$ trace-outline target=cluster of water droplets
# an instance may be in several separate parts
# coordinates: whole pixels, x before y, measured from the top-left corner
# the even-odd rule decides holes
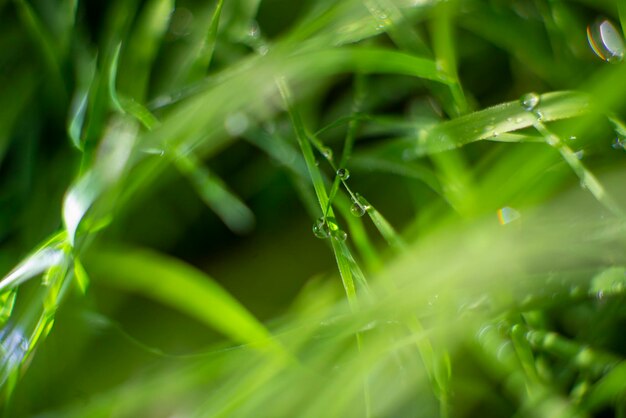
[[[324,216],[317,219],[313,224],[312,229],[314,234],[317,238],[324,239],[331,237],[339,241],[345,241],[347,238],[347,233],[339,228],[335,219],[331,217]],[[371,207],[367,200],[357,193],[353,194],[348,188],[349,193],[352,195],[352,204],[350,208],[351,215],[358,217],[362,217]],[[344,182],[350,178],[350,171],[346,168],[339,168],[336,172],[337,178],[343,182]]]
[[[320,239],[326,239],[331,237],[336,240],[341,242],[347,240],[347,233],[339,228],[334,218],[330,217],[319,217],[314,223],[312,229],[315,236]]]

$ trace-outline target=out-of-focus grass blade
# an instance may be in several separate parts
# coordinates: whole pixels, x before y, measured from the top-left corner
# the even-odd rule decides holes
[[[489,41],[495,45],[506,50],[515,58],[545,80],[561,80],[571,75],[573,71],[564,65],[560,65],[552,58],[548,40],[544,34],[542,25],[536,21],[522,18],[508,9],[500,9],[503,11],[497,11],[483,3],[473,3],[478,6],[473,12],[458,20],[460,25]],[[558,65],[558,70],[554,69]]]
[[[86,213],[103,190],[104,183],[96,171],[90,171],[81,177],[68,191],[65,197],[63,205],[63,218],[69,241],[73,246],[74,244],[79,225]]]
[[[438,64],[442,69],[452,80],[449,86],[450,91],[453,101],[453,106],[447,106],[452,108],[455,116],[466,113],[468,109],[468,104],[459,80],[457,69],[456,49],[454,43],[454,34],[453,21],[457,6],[455,2],[441,2],[434,10],[435,15],[432,25],[433,47]]]
[[[534,126],[544,137],[547,143],[550,144],[558,150],[563,158],[576,174],[579,178],[582,186],[589,190],[598,201],[614,214],[619,216],[623,216],[623,210],[609,194],[593,173],[586,168],[569,146],[566,145],[562,139],[552,132],[541,122],[537,121]]]
[[[350,163],[352,167],[359,168],[364,171],[384,172],[394,174],[402,177],[415,179],[421,181],[438,194],[442,194],[441,186],[435,173],[430,169],[422,165],[415,162],[407,162],[384,155],[377,155],[374,153],[361,154],[357,153],[351,159]]]
[[[66,234],[63,232],[53,236],[33,253],[27,257],[10,272],[0,281],[0,292],[5,290],[14,288],[25,281],[42,273],[55,266],[60,265],[66,256],[63,250],[59,249],[59,245],[64,241]]]
[[[108,81],[107,83],[109,95],[111,102],[115,109],[119,111],[123,111],[123,107],[120,103],[117,93],[116,84],[120,53],[121,51],[122,45],[120,42],[115,48],[110,63],[108,71]]]
[[[159,120],[154,116],[155,115],[142,105],[134,100],[121,96],[120,99],[120,103],[124,111],[136,119],[145,127],[149,130],[153,129],[159,124]]]
[[[215,10],[212,15],[207,35],[198,57],[195,71],[201,75],[206,73],[210,65],[216,44],[219,25],[224,0],[218,0]]]
[[[0,292],[0,327],[4,327],[6,324],[12,313],[16,297],[16,289],[5,291]]]
[[[228,187],[225,182],[198,161],[192,153],[184,154],[175,148],[168,153],[172,153],[171,158],[176,166],[191,182],[202,199],[220,218],[232,231],[241,234],[249,232],[255,224],[255,218],[253,213]],[[160,122],[149,110],[139,103],[130,99],[122,99],[121,104],[124,111],[130,114],[138,120],[149,130],[154,129]]]
[[[151,0],[144,5],[135,27],[128,38],[122,58],[124,72],[119,75],[120,92],[142,102],[145,98],[153,64],[164,35],[167,29],[174,5],[174,0]]]
[[[53,76],[52,85],[55,93],[63,103],[67,99],[67,93],[64,80],[61,71],[60,53],[59,49],[52,41],[54,38],[45,27],[29,3],[25,0],[14,0],[20,18],[32,38],[33,42],[40,51],[46,64],[50,70],[50,74]]]
[[[583,403],[587,408],[593,411],[597,411],[617,401],[623,401],[623,395],[626,388],[626,362],[622,361],[597,383],[593,386]]]
[[[79,289],[83,294],[86,293],[88,287],[90,282],[88,274],[85,269],[80,260],[76,255],[73,260],[74,264],[74,268],[73,270],[75,279]]]
[[[232,231],[239,233],[244,233],[248,232],[253,228],[255,221],[253,212],[232,192],[228,188],[226,183],[199,162],[192,154],[185,155],[178,153],[172,157],[177,167],[191,182],[202,199],[220,218]]]
[[[396,45],[400,48],[410,53],[424,56],[430,53],[429,49],[425,42],[407,18],[407,14],[402,11],[398,6],[395,1],[387,0],[371,0],[364,2],[366,6],[372,15],[379,23],[380,30],[384,29]]]
[[[405,75],[440,82],[448,85],[452,80],[439,69],[433,60],[418,57],[405,53],[387,49],[368,47],[343,47],[334,49],[309,52],[293,55],[292,59],[302,60],[302,65],[314,66],[321,76],[337,72],[337,69],[367,74],[374,73],[385,73]]]
[[[208,275],[180,261],[152,251],[136,249],[129,250],[99,249],[89,253],[85,261],[88,270],[94,278],[100,278],[102,283],[119,288],[126,291],[135,292],[151,298],[191,316],[222,333],[238,343],[251,344],[258,347],[271,347],[271,336],[267,330],[250,312]]]
[[[468,114],[438,125],[420,134],[417,143],[416,155],[423,155],[447,150],[473,142],[497,136],[502,133],[510,132],[532,126],[537,120],[537,116],[523,108],[518,101],[513,101]],[[539,104],[535,110],[543,115],[542,121],[547,122],[576,117],[590,113],[592,109],[590,96],[581,93],[573,92],[553,92],[541,95]]]
[[[626,3],[618,1],[617,3],[618,7],[619,17],[622,30],[623,31],[621,32],[626,34]]]
[[[0,165],[3,160],[10,141],[12,132],[14,125],[20,116],[31,97],[36,90],[37,84],[35,80],[35,73],[31,68],[24,67],[20,69],[19,74],[15,74],[10,83],[3,85],[5,89],[0,96],[0,107],[2,110],[0,113]]]
[[[90,89],[88,85],[87,88],[80,88],[75,94],[71,107],[72,108],[69,114],[70,118],[68,122],[68,129],[67,127],[68,134],[73,145],[78,149],[82,151],[83,147],[82,140],[82,128],[85,121],[89,92]]]

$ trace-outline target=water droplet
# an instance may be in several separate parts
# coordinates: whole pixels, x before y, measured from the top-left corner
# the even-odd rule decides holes
[[[610,62],[618,62],[622,60],[624,56],[624,42],[621,32],[608,20],[604,19],[602,20],[598,20],[587,27],[587,35],[589,43],[596,55],[605,61]]]
[[[520,103],[523,109],[527,111],[533,111],[539,105],[540,101],[540,96],[536,93],[532,92],[524,95],[520,98]]]
[[[570,136],[568,139],[571,141],[576,141],[577,139],[577,137],[575,136]]]
[[[541,111],[537,111],[536,110],[535,115],[538,121],[542,121],[544,119],[544,115]]]
[[[547,144],[554,147],[558,146],[560,144],[560,140],[557,136],[553,135],[547,135],[545,139]]]
[[[508,361],[513,355],[514,354],[514,350],[510,341],[505,341],[507,342],[502,343],[497,350],[496,355],[497,359],[501,361],[502,362]]]
[[[314,234],[317,238],[324,239],[328,238],[330,235],[330,231],[329,227],[327,223],[323,217],[321,217],[316,220],[313,225],[312,229]]]
[[[476,338],[479,342],[484,343],[485,343],[488,336],[493,330],[493,328],[494,328],[492,324],[488,324],[481,327],[476,334]]]
[[[358,203],[354,202],[351,207],[350,210],[351,214],[356,217],[362,217],[365,213],[366,212],[364,207]]]
[[[339,168],[336,173],[338,177],[342,180],[346,180],[350,177],[350,173],[348,169],[344,168]]]
[[[267,44],[262,44],[257,48],[257,52],[262,56],[266,56],[269,51],[269,48]]]
[[[498,220],[501,225],[505,225],[510,223],[520,218],[521,216],[520,212],[510,207],[506,206],[507,207],[500,208],[497,212]]]
[[[247,116],[242,113],[238,112],[228,116],[224,122],[224,126],[229,135],[233,137],[237,137],[246,131],[249,125],[249,121]]]
[[[435,306],[437,304],[439,297],[438,293],[433,295],[429,296],[428,301],[428,305],[431,307]]]
[[[619,138],[621,137],[616,137],[613,142],[612,144],[612,148],[615,149],[626,149],[626,140]]]
[[[143,153],[151,155],[163,156],[165,153],[166,152],[162,149],[156,148],[146,148],[142,150]]]
[[[356,201],[365,211],[368,211],[371,207],[368,201],[362,196],[358,193],[355,193]]]
[[[582,160],[584,157],[584,150],[579,150],[574,153],[577,159]]]
[[[344,231],[340,229],[339,229],[332,231],[331,234],[334,239],[341,242],[345,241],[347,238],[347,233]]]
[[[188,35],[191,33],[194,17],[190,10],[186,8],[182,7],[177,7],[172,14],[170,21],[170,25],[169,30],[171,34],[177,37],[183,37]]]
[[[327,147],[324,147],[320,150],[322,154],[327,160],[332,160],[333,156],[333,152],[331,148]]]
[[[251,38],[255,39],[259,38],[261,33],[260,28],[257,21],[253,21],[248,31],[248,36]]]

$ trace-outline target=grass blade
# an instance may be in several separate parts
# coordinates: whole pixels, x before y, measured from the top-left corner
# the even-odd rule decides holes
[[[536,115],[524,109],[518,101],[512,101],[469,114],[438,125],[420,134],[417,144],[416,156],[424,155],[452,149],[469,143],[494,137],[501,134],[533,126],[537,119]],[[576,117],[588,114],[592,111],[591,101],[590,97],[584,94],[575,92],[553,92],[541,95],[539,104],[535,110],[543,115],[542,121],[547,122]]]
[[[100,249],[89,253],[86,259],[86,268],[95,278],[100,278],[102,283],[130,292],[135,292],[151,298],[191,316],[222,333],[238,343],[250,344],[260,348],[267,348],[271,346],[270,335],[266,328],[244,307],[215,281],[204,273],[180,261],[152,251],[135,249],[125,250]]]

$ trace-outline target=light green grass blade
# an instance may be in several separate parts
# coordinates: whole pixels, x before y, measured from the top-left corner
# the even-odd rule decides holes
[[[100,278],[101,283],[127,291],[138,293],[185,313],[222,333],[238,343],[249,344],[259,348],[272,347],[271,336],[265,327],[244,307],[215,281],[204,273],[180,261],[152,251],[135,249],[127,250],[98,249],[89,253],[85,266],[92,276]]]
[[[30,68],[21,68],[19,74],[13,78],[11,82],[0,96],[0,106],[3,110],[0,113],[0,164],[2,164],[8,147],[9,147],[15,124],[35,92],[37,87],[34,70]]]
[[[466,115],[441,124],[429,129],[419,136],[416,146],[416,155],[422,155],[444,151],[473,142],[495,137],[501,134],[533,126],[537,119],[536,115],[524,109],[517,100],[505,103]],[[548,122],[576,117],[588,114],[593,111],[590,97],[582,93],[572,92],[554,92],[541,95],[539,104],[535,111],[542,114],[542,121]]]
[[[218,0],[210,22],[206,39],[199,54],[196,64],[196,72],[200,74],[206,74],[210,65],[216,44],[220,19],[224,0]]]
[[[292,59],[302,60],[304,65],[309,65],[313,64],[319,75],[327,75],[340,69],[344,72],[355,72],[364,74],[383,73],[406,75],[447,84],[453,81],[439,69],[433,60],[417,57],[406,53],[385,49],[370,47],[343,47],[334,49],[308,52],[303,55],[297,54]]]
[[[37,250],[27,257],[20,263],[0,281],[0,292],[17,287],[23,282],[39,275],[52,268],[61,264],[65,258],[65,253],[58,247],[65,241],[66,233],[59,233],[50,238],[47,242],[41,245]]]
[[[175,5],[174,0],[152,0],[145,3],[134,27],[125,43],[122,58],[123,73],[119,75],[119,92],[140,101],[145,100],[155,60],[169,24],[171,15]]]
[[[534,126],[544,137],[547,143],[556,148],[561,154],[563,158],[580,179],[582,186],[589,190],[598,201],[614,214],[618,216],[624,216],[624,211],[609,194],[605,188],[591,171],[589,171],[572,150],[564,141],[551,131],[541,122],[537,121]]]

